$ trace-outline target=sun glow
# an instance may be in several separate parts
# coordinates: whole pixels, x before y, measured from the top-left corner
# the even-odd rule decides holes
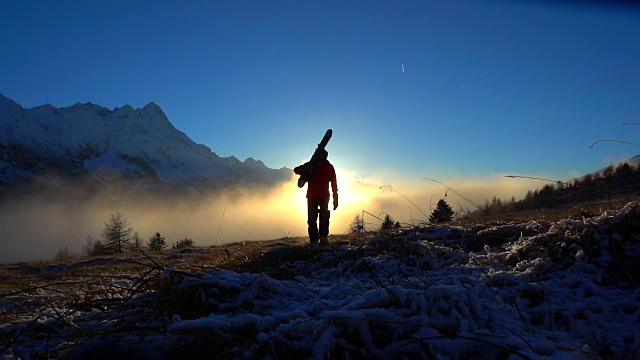
[[[377,206],[375,205],[379,199],[380,193],[378,186],[363,183],[359,181],[348,172],[337,169],[338,176],[339,196],[339,206],[337,210],[332,213],[330,233],[339,234],[346,233],[355,216],[359,214],[364,210],[367,210]]]
[[[331,210],[330,229],[330,234],[341,234],[346,232],[355,215],[359,213],[364,209],[369,208],[375,197],[375,186],[369,186],[358,182],[347,174],[343,175],[337,169],[338,177],[338,184],[339,206],[334,212],[331,198],[329,202],[329,209]],[[297,188],[297,177],[282,186],[273,202],[274,204],[272,208],[274,212],[278,212],[291,221],[301,224],[304,228],[304,232],[297,235],[306,235],[307,210],[306,193],[306,186],[302,188]]]
[[[374,185],[365,184],[359,181],[347,171],[341,171],[341,169],[336,169],[338,186],[339,204],[338,208],[334,212],[331,198],[329,202],[329,209],[331,210],[330,229],[330,234],[342,234],[347,232],[349,227],[355,216],[365,210],[376,208],[375,204],[381,193],[378,186]],[[307,210],[306,193],[306,186],[302,188],[297,188],[297,176],[294,176],[290,181],[282,185],[276,197],[272,200],[273,204],[272,208],[274,212],[278,212],[289,220],[300,224],[305,228],[301,235],[306,235]]]
[[[235,188],[225,192],[204,195],[199,199],[177,199],[148,203],[119,199],[118,189],[112,189],[84,203],[48,202],[37,199],[15,203],[7,203],[0,207],[0,226],[5,236],[0,246],[0,262],[53,258],[58,249],[64,246],[79,254],[88,236],[98,241],[110,213],[121,212],[129,219],[133,228],[145,243],[156,232],[160,232],[170,244],[186,237],[194,239],[196,246],[224,245],[228,243],[280,239],[284,237],[307,236],[307,213],[306,188],[297,188],[297,177],[292,173],[291,179],[272,189]],[[376,230],[387,213],[402,224],[416,224],[424,223],[438,199],[443,198],[457,211],[477,210],[446,187],[451,188],[478,204],[494,196],[507,200],[514,196],[519,199],[529,190],[545,184],[534,180],[505,178],[501,176],[482,179],[453,179],[443,180],[444,185],[420,179],[399,181],[398,174],[378,174],[376,182],[364,180],[352,171],[336,168],[339,191],[339,208],[331,212],[330,235],[346,234],[356,215],[363,216],[367,230]],[[33,223],[41,224],[37,227],[25,225]]]

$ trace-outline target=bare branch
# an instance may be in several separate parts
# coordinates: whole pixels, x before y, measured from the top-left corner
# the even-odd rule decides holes
[[[558,180],[554,180],[537,177],[524,176],[516,175],[506,175],[503,177],[516,178],[521,178],[528,179],[541,180],[556,183],[565,183],[563,182]]]
[[[480,209],[480,206],[465,196],[454,189],[443,183],[434,179],[426,178],[425,179],[439,184],[445,186],[446,190],[454,193],[459,196],[466,201],[473,205],[478,209]]]
[[[419,211],[426,217],[428,218],[428,215],[427,215],[414,203],[408,198],[404,195],[397,191],[398,190],[393,189],[392,185],[388,184],[389,185],[384,185],[379,188],[383,191],[383,193],[387,191],[392,192],[396,192],[410,203]]]
[[[596,144],[604,142],[615,142],[619,143],[632,145],[635,146],[640,147],[640,145],[633,143],[625,141],[609,139],[603,139],[605,140],[601,140],[594,142],[596,143],[591,144],[589,148],[593,148]]]

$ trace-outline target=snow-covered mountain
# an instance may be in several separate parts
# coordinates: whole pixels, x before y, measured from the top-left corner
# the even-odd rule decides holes
[[[158,105],[151,103],[137,110],[128,105],[111,110],[91,103],[77,103],[73,106],[58,108],[48,104],[29,109],[25,109],[12,100],[0,94],[0,194],[8,194],[19,186],[28,186],[46,190],[77,187],[79,183],[90,192],[113,186],[142,193],[152,193],[158,190],[197,194],[213,190],[220,190],[239,185],[255,187],[273,185],[290,178],[291,170],[286,168],[277,170],[266,167],[262,162],[249,158],[243,162],[233,157],[224,158],[217,155],[207,146],[195,143],[186,135],[174,127]]]

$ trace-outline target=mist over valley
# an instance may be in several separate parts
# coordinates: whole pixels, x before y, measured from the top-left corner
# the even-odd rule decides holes
[[[194,142],[173,126],[160,107],[152,103],[138,110],[127,105],[112,110],[89,103],[57,108],[47,104],[26,110],[10,99],[0,96],[0,263],[52,259],[62,247],[79,256],[87,239],[100,240],[102,231],[111,214],[121,212],[144,243],[158,231],[172,244],[185,237],[194,240],[196,246],[210,246],[245,241],[258,241],[306,235],[306,190],[296,187],[296,178],[290,168],[271,169],[251,157],[242,162],[234,157],[222,158],[205,146]],[[501,175],[471,179],[441,179],[442,183],[405,177],[382,167],[378,174],[363,178],[353,169],[342,168],[336,163],[340,200],[339,208],[331,213],[331,234],[347,233],[355,215],[361,216],[367,229],[376,229],[386,214],[406,226],[424,223],[438,199],[445,198],[457,213],[462,214],[477,210],[476,205],[495,196],[504,200],[522,198],[528,190],[547,184],[544,180],[513,181]]]

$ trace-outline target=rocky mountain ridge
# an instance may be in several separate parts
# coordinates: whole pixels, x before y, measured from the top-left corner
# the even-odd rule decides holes
[[[112,186],[139,193],[151,194],[159,191],[195,195],[237,186],[255,187],[270,186],[289,179],[291,175],[291,169],[270,169],[260,161],[249,158],[242,162],[234,157],[220,157],[207,146],[195,143],[185,134],[174,127],[160,107],[152,102],[137,110],[128,105],[111,110],[102,106],[89,103],[77,103],[71,106],[58,108],[48,104],[26,109],[14,101],[0,94],[0,195],[6,196],[25,191],[55,191],[81,187],[91,194]]]

